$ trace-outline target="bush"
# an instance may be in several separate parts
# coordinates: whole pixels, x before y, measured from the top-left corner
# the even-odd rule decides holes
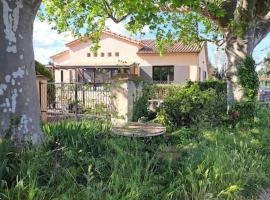
[[[150,98],[151,86],[147,84],[143,86],[142,95],[136,100],[134,104],[133,115],[133,121],[138,121],[140,118],[145,117],[147,118],[148,116],[148,101]]]
[[[222,94],[226,94],[227,92],[227,83],[223,81],[211,80],[207,80],[202,82],[201,81],[195,82],[189,81],[187,82],[187,86],[185,87],[191,87],[195,84],[197,84],[199,86],[200,90],[204,91],[209,89],[213,89],[217,92],[215,93]]]
[[[53,77],[51,72],[47,69],[40,63],[37,61],[35,61],[35,65],[36,75],[42,75],[46,77],[47,79],[48,77],[48,81],[51,82],[53,81]]]
[[[177,85],[167,85],[153,84],[145,83],[143,87],[142,95],[135,101],[133,113],[133,121],[137,121],[141,118],[145,118],[148,120],[153,120],[156,116],[156,111],[152,111],[148,110],[148,106],[149,106],[148,100],[153,99],[163,99],[174,94],[175,92],[181,88],[181,86]]]
[[[226,119],[226,95],[223,84],[207,83],[201,83],[190,83],[184,88],[180,89],[173,95],[166,98],[161,108],[157,115],[157,121],[162,123],[175,129],[176,128],[184,126],[191,126],[200,123],[205,122],[211,125],[215,125],[220,124]]]

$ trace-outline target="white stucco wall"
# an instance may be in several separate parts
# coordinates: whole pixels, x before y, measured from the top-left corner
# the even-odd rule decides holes
[[[57,83],[61,83],[61,71],[63,71],[63,83],[69,83],[70,81],[70,70],[63,69],[59,70],[61,69],[57,70],[55,70],[55,82]]]
[[[197,80],[197,75],[192,74],[195,69],[197,71],[194,73],[197,73],[198,61],[198,54],[194,53],[176,53],[174,54],[166,54],[161,56],[158,54],[139,54],[140,63],[141,71],[141,75],[143,75],[148,79],[152,78],[153,76],[153,71],[152,66],[173,65],[174,67],[174,83],[181,84],[185,84],[187,80]]]
[[[184,85],[187,81],[188,80],[190,79],[190,67],[188,66],[176,66],[174,69],[174,73],[175,77],[174,78],[174,82],[179,84]]]
[[[104,34],[103,34],[101,38],[99,46],[100,45],[101,46],[97,53],[99,55],[96,57],[94,57],[94,53],[90,51],[90,48],[92,43],[90,41],[84,42],[79,42],[78,44],[70,46],[70,56],[68,60],[67,57],[63,59],[59,57],[57,57],[54,61],[57,66],[57,64],[61,65],[62,64],[73,63],[77,61],[83,62],[83,61],[91,63],[100,63],[104,62],[108,63],[113,62],[111,63],[116,62],[119,60],[127,62],[133,62],[137,60],[137,56],[136,54],[139,48],[139,46],[133,43],[121,39],[117,39],[111,36]],[[115,56],[115,52],[119,52],[119,57]],[[89,57],[87,57],[87,53],[89,53],[92,55]],[[108,53],[112,53],[111,57],[108,56]],[[104,53],[104,57],[101,57],[101,53]]]

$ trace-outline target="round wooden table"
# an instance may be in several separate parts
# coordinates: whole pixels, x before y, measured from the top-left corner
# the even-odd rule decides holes
[[[151,123],[147,123],[131,122],[133,123],[128,123],[126,126],[122,127],[115,127],[112,129],[113,133],[119,135],[129,137],[139,137],[143,138],[148,137],[152,137],[164,135],[166,132],[166,128],[158,124]]]

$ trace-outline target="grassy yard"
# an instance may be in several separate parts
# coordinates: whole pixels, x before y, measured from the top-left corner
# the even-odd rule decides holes
[[[270,114],[269,110],[262,110],[257,114],[256,123],[242,125],[236,128],[218,127],[214,128],[204,127],[199,129],[195,127],[179,129],[171,134],[149,140],[124,138],[110,134],[110,125],[100,121],[67,122],[55,125],[44,125],[45,139],[43,145],[36,149],[25,148],[22,152],[15,151],[10,143],[4,140],[0,144],[0,199],[7,200],[19,199],[40,200],[59,199],[124,200],[141,200],[158,199],[162,200],[189,199],[199,200],[206,199],[256,199],[257,194],[270,183],[270,129],[269,124]]]

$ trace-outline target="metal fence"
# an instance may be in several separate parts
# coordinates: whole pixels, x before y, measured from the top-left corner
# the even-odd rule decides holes
[[[264,102],[270,102],[270,88],[260,88],[259,92],[259,96],[257,97],[259,97],[259,101]]]
[[[53,122],[60,121],[66,119],[76,119],[97,117],[101,117],[105,118],[110,117],[111,111],[111,84],[100,84],[78,83],[42,83],[41,87],[47,87],[47,95],[41,95],[41,98],[46,96],[47,100],[47,122]]]

